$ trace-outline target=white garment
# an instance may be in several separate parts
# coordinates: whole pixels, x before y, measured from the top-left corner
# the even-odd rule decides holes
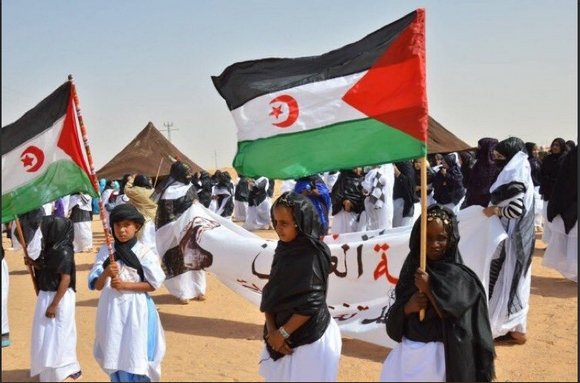
[[[379,381],[384,382],[446,382],[445,354],[444,346],[442,342],[430,342],[426,343],[413,341],[403,337],[402,342],[390,351],[384,362]]]
[[[365,230],[389,229],[393,227],[393,216],[394,212],[393,201],[394,173],[394,169],[392,164],[387,164],[371,169],[365,176],[365,178],[361,185],[369,194],[365,199],[364,204],[365,208],[366,226]],[[382,199],[373,203],[372,196]],[[380,173],[380,177],[376,176]]]
[[[9,285],[9,272],[7,263],[4,257],[1,262],[2,266],[2,271],[1,278],[2,276],[1,286],[2,300],[1,304],[2,314],[2,334],[6,334],[9,333],[8,307]]]
[[[551,240],[545,251],[542,264],[547,267],[553,268],[561,273],[567,279],[577,282],[578,266],[578,245],[577,238],[578,224],[577,222],[567,235],[566,233],[563,220],[560,215],[554,217],[553,222],[545,221],[546,225],[550,227],[551,235]]]
[[[404,198],[398,198],[393,200],[393,228],[400,227],[413,226],[416,219],[420,216],[421,212],[421,205],[419,202],[414,204],[414,209],[413,216],[409,217],[403,217],[404,203]]]
[[[234,198],[234,204],[233,221],[236,222],[245,222],[246,220],[247,211],[248,207],[248,203],[247,201],[243,201],[235,200]]]
[[[264,201],[257,206],[248,206],[246,217],[246,219],[243,225],[243,228],[250,231],[254,230],[267,229],[270,227],[271,219],[270,215],[271,203],[271,199],[267,196]],[[265,190],[268,190],[269,186],[269,182],[266,177],[261,177],[256,180],[256,184],[263,181],[265,178],[266,182]]]
[[[157,328],[156,335],[157,340],[153,354],[153,360],[149,361],[147,348],[149,319],[148,300],[148,294],[143,292],[119,291],[110,287],[110,278],[108,278],[102,290],[98,304],[95,331],[94,356],[101,368],[109,375],[119,370],[139,375],[146,375],[153,381],[159,381],[161,376],[161,362],[167,349],[163,329],[156,309],[154,314]],[[156,289],[161,286],[165,278],[158,256],[151,251],[149,247],[138,241],[132,249],[139,259],[142,266],[145,280]],[[103,245],[98,254],[89,276],[89,288],[93,289],[95,280],[103,271],[102,264],[108,256],[107,246]],[[140,281],[139,275],[136,270],[125,265],[121,261],[117,261],[120,267],[120,276],[123,281]]]
[[[512,331],[525,333],[527,328],[527,316],[529,308],[529,300],[531,284],[531,264],[519,280],[516,290],[516,294],[523,308],[519,311],[508,315],[508,301],[516,264],[516,243],[514,239],[516,223],[524,216],[510,220],[502,217],[501,221],[509,237],[505,241],[506,256],[499,274],[489,301],[489,313],[493,338],[498,337]],[[534,199],[534,189],[531,174],[531,168],[525,152],[518,152],[505,166],[490,189],[492,193],[499,187],[510,182],[522,182],[526,188],[524,199],[525,212],[531,212]]]
[[[78,252],[89,251],[92,249],[93,242],[92,233],[92,221],[85,221],[83,222],[76,222],[73,224],[74,228],[74,238],[73,245],[75,254]]]
[[[40,291],[36,303],[32,328],[30,351],[30,357],[31,363],[30,374],[31,378],[40,374],[40,381],[62,381],[70,375],[77,372],[81,369],[77,356],[76,348],[77,344],[77,336],[75,316],[75,306],[76,294],[70,287],[59,302],[55,318],[47,318],[45,314],[57,291]]]
[[[549,202],[550,201],[544,201],[542,212],[542,219],[544,223],[543,227],[542,240],[545,244],[549,244],[551,240],[551,236],[552,232],[551,229],[551,225],[547,224],[549,222],[547,218],[547,210]]]
[[[157,250],[156,243],[156,238],[155,225],[153,220],[146,220],[143,226],[137,234],[138,239],[145,245],[149,247],[152,251],[154,253],[159,257]]]
[[[48,202],[50,203],[47,203],[42,206],[44,210],[46,216],[51,215],[52,215],[53,211],[53,202]]]
[[[331,174],[328,172],[324,172],[322,177],[329,190],[333,190],[332,189],[334,185],[337,180],[340,173],[339,171],[335,172],[336,173]]]
[[[165,286],[171,294],[179,299],[192,299],[206,293],[206,275],[204,270],[190,270],[171,278],[166,279],[164,283]]]
[[[465,196],[463,196],[460,201],[456,204],[452,203],[444,204],[442,205],[453,211],[453,213],[457,215],[465,199]]]
[[[296,181],[294,180],[283,180],[282,183],[280,191],[281,195],[282,194],[289,191],[294,191],[295,185],[296,185]]]
[[[535,186],[534,189],[535,211],[535,226],[539,228],[542,227],[543,221],[542,213],[544,204],[544,202],[540,193],[539,192],[540,186]]]
[[[333,216],[332,228],[329,230],[333,234],[340,234],[344,233],[357,232],[359,228],[359,222],[358,219],[360,215],[353,212],[347,212],[344,210],[342,210]],[[364,223],[364,216],[360,218]]]
[[[331,318],[329,325],[321,338],[312,343],[300,346],[293,349],[293,353],[285,356],[275,361],[271,358],[265,346],[263,348],[260,357],[259,371],[260,375],[264,377],[266,382],[333,382],[337,380],[339,362],[342,346],[342,341],[340,331],[338,326],[333,318]]]

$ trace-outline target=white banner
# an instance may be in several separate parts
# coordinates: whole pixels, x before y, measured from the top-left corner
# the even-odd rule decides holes
[[[392,348],[396,343],[386,335],[385,316],[394,299],[394,290],[400,270],[409,250],[408,244],[411,227],[328,236],[324,240],[330,248],[332,264],[327,301],[331,314],[340,326],[342,335]],[[240,295],[259,306],[261,299],[261,290],[267,281],[277,241],[264,239],[213,213],[197,202],[177,220],[176,224],[164,229],[162,248],[170,248],[181,244],[187,258],[202,258],[205,265],[209,256],[211,264],[206,270],[215,274],[220,281]],[[497,216],[487,218],[480,207],[471,207],[459,212],[460,243],[459,247],[466,265],[473,269],[487,290],[490,261],[497,245],[507,236]]]

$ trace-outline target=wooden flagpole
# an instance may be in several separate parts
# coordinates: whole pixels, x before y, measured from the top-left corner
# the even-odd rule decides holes
[[[91,151],[88,143],[88,139],[86,130],[81,112],[80,104],[77,92],[76,91],[76,87],[73,80],[73,76],[69,73],[68,79],[71,84],[71,89],[74,100],[77,116],[89,164],[90,170],[89,176],[94,188],[100,196],[100,190],[95,170]],[[99,197],[99,203],[100,217],[103,227],[105,236],[105,240],[108,248],[110,261],[113,262],[114,258],[113,244],[111,230],[109,224],[105,218],[104,211],[104,205],[102,199]]]
[[[157,172],[153,186],[153,188],[154,190],[157,183],[160,171],[163,161],[163,156],[161,156],[161,159],[158,168]]]
[[[18,234],[18,239],[24,251],[25,257],[26,257],[30,258],[28,254],[27,248],[27,244],[25,239],[23,233],[19,220],[18,216],[16,216],[15,219],[16,227]],[[32,280],[36,295],[38,296],[39,292],[39,288],[35,277],[35,273],[32,266],[28,264],[27,263],[27,267],[32,279]]]
[[[421,160],[421,167],[420,171],[421,179],[421,211],[420,234],[420,267],[422,270],[426,270],[426,242],[427,220],[427,215],[426,217],[427,209],[427,159],[426,154]],[[425,310],[421,309],[419,313],[420,322],[424,319],[425,315]]]

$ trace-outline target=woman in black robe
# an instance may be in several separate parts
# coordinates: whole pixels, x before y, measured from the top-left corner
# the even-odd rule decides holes
[[[437,203],[447,206],[455,212],[459,210],[459,205],[464,197],[466,192],[463,183],[463,175],[460,167],[457,161],[457,153],[444,154],[444,161],[441,168],[436,174],[433,179],[433,185],[434,193],[433,197]]]
[[[260,373],[268,381],[336,381],[342,342],[338,326],[330,314],[326,301],[331,264],[329,247],[320,239],[320,221],[314,206],[306,196],[292,192],[285,192],[274,203],[271,210],[272,222],[280,239],[275,251],[269,279],[263,289],[260,310],[265,313],[266,322],[263,333],[265,347],[262,352],[260,364]]]
[[[333,225],[330,232],[337,234],[358,231],[361,213],[364,209],[364,201],[365,197],[363,193],[361,184],[364,179],[362,168],[355,168],[353,169],[344,169],[340,171],[338,178],[333,187],[330,194],[331,198],[332,207]]]
[[[471,170],[469,178],[465,185],[466,189],[466,196],[461,208],[465,208],[474,205],[478,205],[485,207],[489,204],[490,198],[490,194],[489,187],[495,182],[500,170],[495,163],[493,151],[498,142],[498,139],[486,137],[478,140],[478,147],[476,155],[476,161]]]
[[[427,211],[427,266],[425,271],[420,269],[420,218],[414,224],[409,243],[410,251],[402,267],[395,290],[396,300],[387,312],[386,326],[387,334],[400,344],[390,352],[383,366],[381,381],[459,381],[470,382],[491,381],[494,377],[494,362],[495,352],[488,314],[485,290],[476,274],[464,265],[458,248],[459,236],[457,218],[451,210],[441,205],[431,205]],[[419,319],[420,309],[426,310],[424,320]]]

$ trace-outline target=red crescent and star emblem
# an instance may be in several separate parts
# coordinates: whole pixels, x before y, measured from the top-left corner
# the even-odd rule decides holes
[[[22,153],[20,158],[26,171],[29,172],[36,172],[43,165],[45,157],[43,151],[36,146],[32,145],[25,149]]]
[[[273,122],[272,124],[278,127],[282,128],[286,128],[292,126],[298,118],[299,114],[299,110],[297,101],[292,96],[286,94],[275,97],[270,103],[272,109],[269,115],[274,117],[277,120],[281,118],[281,116],[286,118],[284,120],[277,122]],[[284,104],[287,109],[287,116],[283,108]],[[271,105],[276,103],[277,105]]]

